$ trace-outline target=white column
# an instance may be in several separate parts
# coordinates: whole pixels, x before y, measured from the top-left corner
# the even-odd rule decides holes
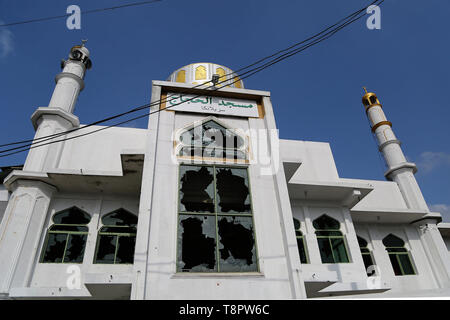
[[[54,187],[38,181],[19,180],[13,183],[12,188],[13,192],[7,207],[4,218],[0,226],[0,255],[1,259],[0,268],[0,295],[7,295],[11,287],[24,287],[29,285],[32,270],[39,257],[39,242],[52,194],[56,191]]]

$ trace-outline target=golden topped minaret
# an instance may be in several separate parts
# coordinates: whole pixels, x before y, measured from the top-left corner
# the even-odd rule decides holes
[[[414,175],[418,171],[415,164],[407,161],[401,148],[401,143],[396,137],[392,129],[392,123],[388,121],[384,113],[383,108],[376,94],[372,92],[368,92],[364,86],[365,93],[362,98],[362,102],[365,108],[366,113],[371,125],[371,129],[377,140],[379,146],[379,150],[382,154],[386,162],[388,169],[385,173],[385,177],[389,180],[396,181],[407,205],[411,209],[429,211],[428,207],[425,201]]]

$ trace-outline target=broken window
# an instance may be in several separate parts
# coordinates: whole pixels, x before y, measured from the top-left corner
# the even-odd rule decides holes
[[[246,148],[244,139],[230,130],[224,127],[213,120],[209,120],[184,132],[180,136],[180,141],[182,146],[179,152],[179,156],[218,158],[236,159],[245,160],[246,156],[245,148]]]
[[[319,249],[321,255],[322,263],[345,263],[349,262],[349,259],[344,236],[340,230],[340,223],[336,220],[326,215],[322,215],[322,216],[313,221],[313,225],[316,230],[316,236],[318,241]]]
[[[134,253],[136,237],[136,228],[138,217],[122,208],[103,216],[102,221],[103,226],[98,233],[96,254],[94,259],[94,263],[105,264],[132,264],[134,261]]]
[[[302,231],[300,229],[301,225],[299,220],[295,218],[292,220],[294,221],[294,225],[296,236],[298,249],[301,263],[305,264],[309,263],[307,253],[305,241]]]
[[[44,246],[43,252],[41,256],[41,262],[46,263],[82,263],[88,232],[88,227],[86,226],[90,221],[90,216],[88,214],[77,207],[72,207],[55,214],[52,219],[54,223],[48,230]]]
[[[357,237],[361,253],[366,270],[368,276],[374,276],[375,274],[375,269],[371,268],[372,270],[369,269],[370,267],[375,265],[373,261],[373,258],[371,253],[368,247],[367,248],[368,244],[366,240],[358,236]]]
[[[233,168],[217,166],[204,166],[180,165],[180,174],[179,219],[178,236],[178,256],[177,271],[182,272],[252,272],[257,271],[256,247],[255,242],[247,168]]]
[[[398,237],[392,234],[388,234],[382,241],[388,253],[395,275],[399,276],[408,275],[414,275],[416,274],[409,251],[404,247],[405,245],[404,241]]]

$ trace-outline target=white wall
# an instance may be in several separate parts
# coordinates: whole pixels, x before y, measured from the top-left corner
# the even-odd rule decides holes
[[[145,149],[147,130],[131,128],[113,127],[87,136],[66,141],[63,150],[57,169],[64,170],[75,170],[78,172],[82,169],[84,173],[94,172],[115,173],[121,174],[122,170],[120,154],[127,150],[141,150],[142,153]],[[93,126],[72,134],[74,135],[89,132],[103,127],[98,126]]]
[[[0,224],[1,222],[3,217],[6,209],[9,197],[9,193],[8,190],[6,190],[4,186],[0,184]]]
[[[379,269],[382,281],[387,283],[388,286],[392,288],[388,293],[403,292],[410,292],[419,290],[436,289],[438,286],[423,246],[421,242],[419,232],[417,228],[412,226],[395,224],[355,224],[355,228],[357,235],[362,237],[369,243],[368,247],[372,251],[372,255],[375,263]],[[412,261],[417,273],[416,275],[412,275],[396,276],[393,271],[389,257],[381,240],[391,233],[405,241],[405,247],[410,253]]]
[[[292,178],[303,181],[335,181],[339,179],[337,170],[329,143],[304,141],[286,140],[280,138],[280,154],[282,161],[289,162],[302,162],[299,168]]]
[[[52,200],[47,215],[38,246],[39,248],[39,253],[36,258],[34,272],[30,285],[32,287],[66,287],[66,282],[69,275],[66,271],[68,267],[75,264],[45,263],[39,262],[47,231],[52,224],[51,219],[55,213],[73,206],[77,206],[91,215],[91,220],[88,225],[89,231],[83,260],[83,264],[77,264],[81,269],[81,283],[84,283],[84,275],[87,273],[104,273],[109,274],[132,273],[132,265],[118,265],[96,264],[93,263],[97,238],[97,233],[101,226],[101,217],[119,208],[123,208],[138,216],[139,198],[127,198],[115,195],[87,194],[57,194]]]

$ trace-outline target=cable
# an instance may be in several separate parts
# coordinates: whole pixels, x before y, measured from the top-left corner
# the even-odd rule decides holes
[[[349,21],[335,30],[331,32],[327,32],[329,33],[329,35],[317,41],[290,52],[284,55],[286,57],[278,57],[277,60],[266,64],[260,67],[253,69],[256,71],[250,72],[254,70],[252,70],[245,72],[247,73],[252,72],[249,76],[250,76],[265,69],[270,66],[284,59],[300,52],[311,46],[327,39],[341,29],[347,25],[361,18],[363,16],[361,16]],[[345,18],[340,20],[341,22],[349,17],[353,16],[358,13],[362,12],[365,9],[362,9],[357,11],[353,14]],[[133,112],[139,110],[143,108],[147,108],[152,105],[144,105],[144,106],[136,108],[132,110]],[[1,151],[0,153],[2,153],[16,149],[24,148],[28,146],[21,146],[16,148]],[[116,126],[121,124],[135,120],[135,118],[133,118],[117,124],[111,126]],[[45,141],[50,140],[57,137],[53,134],[52,137],[45,140],[43,141]],[[159,100],[154,102],[153,105],[157,104],[161,102],[163,100]],[[239,81],[239,76],[236,76],[232,78],[236,78],[238,79],[232,83]],[[93,125],[93,124],[79,128],[75,128],[77,129],[81,129]],[[71,132],[65,132],[67,133],[62,132],[64,133],[60,133],[57,135],[64,135]],[[56,141],[52,141],[52,143],[60,142],[65,140],[58,140]],[[20,152],[28,150],[28,148],[18,151]],[[137,117],[140,118],[148,115],[150,114],[145,115]],[[118,116],[116,116],[108,118],[108,120],[116,117]],[[36,147],[45,145],[47,144],[40,144]],[[201,96],[201,95],[194,97],[190,99],[194,99],[197,97]],[[375,3],[379,1],[380,0],[372,2]],[[225,82],[229,80],[225,80],[221,82]],[[205,84],[202,84],[198,86],[202,86]],[[99,124],[100,121],[95,122]],[[123,114],[126,114],[130,112],[127,112]],[[32,145],[36,144],[38,143],[33,143]],[[379,3],[381,4],[384,0]],[[105,128],[112,127],[110,126],[109,126]],[[39,143],[44,142],[40,141]],[[281,51],[285,51],[287,50],[283,50]],[[74,131],[76,130],[72,130],[70,131]],[[44,138],[46,137],[42,137],[40,138]],[[248,76],[244,77],[247,78]],[[167,102],[167,97],[166,100]]]
[[[94,13],[111,10],[119,9],[127,7],[137,6],[149,4],[162,1],[163,0],[153,0],[151,1],[146,1],[140,2],[121,5],[112,7],[96,9],[89,10],[85,11],[81,11],[81,14],[89,14]],[[73,14],[66,14],[64,15],[54,16],[50,17],[40,18],[23,21],[4,24],[0,25],[0,27],[7,27],[17,25],[26,24],[45,21],[58,19],[71,16]]]
[[[357,11],[338,22],[341,22],[352,18],[351,20],[347,21],[342,25],[335,29],[326,33],[320,38],[311,43],[290,51],[287,50],[307,41],[305,40],[277,53],[289,51],[287,53],[268,62],[262,66],[255,68],[244,73],[233,77],[237,79],[234,83],[258,73],[274,64],[279,62],[304,50],[329,38],[343,28],[359,19],[365,15],[356,16],[364,11],[366,7]],[[155,111],[127,120],[84,134],[60,140],[53,141],[43,144],[41,142],[33,143],[32,145],[39,143],[39,144],[29,148],[26,148],[29,146],[21,146],[16,148],[0,151],[2,153],[17,149],[22,149],[18,151],[0,156],[3,157],[28,150],[32,148],[46,145],[72,139],[94,133],[102,130],[138,119],[149,115],[153,113],[161,111],[160,109]],[[145,105],[131,110],[120,115],[111,117],[94,123],[97,124],[126,114],[147,108],[160,103],[163,100],[159,100],[149,105]],[[51,134],[51,138],[43,137],[38,139],[47,138],[48,141],[57,137]],[[380,5],[385,0],[378,0],[369,5],[379,2]],[[57,135],[65,135],[73,131],[60,133]],[[94,124],[92,124],[76,129],[83,129]],[[322,34],[331,27],[328,28],[317,34]],[[197,96],[183,102],[189,101],[202,95]],[[267,59],[267,57],[260,60],[258,61],[263,61]],[[230,80],[225,80],[220,83],[229,81]],[[248,74],[244,78],[244,74]],[[221,88],[213,88],[217,90]],[[242,70],[248,67],[239,69]],[[314,38],[313,36],[308,39]],[[273,54],[272,57],[277,54]],[[203,86],[204,84],[198,85]],[[172,106],[179,105],[176,104]],[[337,23],[333,25],[339,24]]]
[[[123,113],[97,121],[88,125],[81,127],[72,129],[65,132],[57,133],[47,136],[34,139],[27,140],[0,145],[2,147],[30,142],[36,143],[41,140],[58,136],[60,136],[82,129],[123,116],[127,114],[141,110],[152,106],[147,104],[146,104]],[[223,76],[234,75],[240,71],[244,70],[259,63],[268,59],[275,56],[280,53],[285,52],[301,44],[322,34],[326,31],[330,29],[343,21],[347,20],[352,17],[360,13],[370,6],[380,1],[381,0],[375,0],[370,4],[362,9],[358,10],[346,17],[340,20],[336,23],[320,32],[308,38],[285,49],[279,51],[274,54],[268,56],[261,59],[256,62],[249,65],[231,73],[227,74]],[[202,87],[205,84],[201,84],[192,88]],[[1,152],[10,151],[11,149],[0,151]],[[163,101],[159,101],[154,103],[159,103]],[[381,4],[384,0],[379,3]]]

